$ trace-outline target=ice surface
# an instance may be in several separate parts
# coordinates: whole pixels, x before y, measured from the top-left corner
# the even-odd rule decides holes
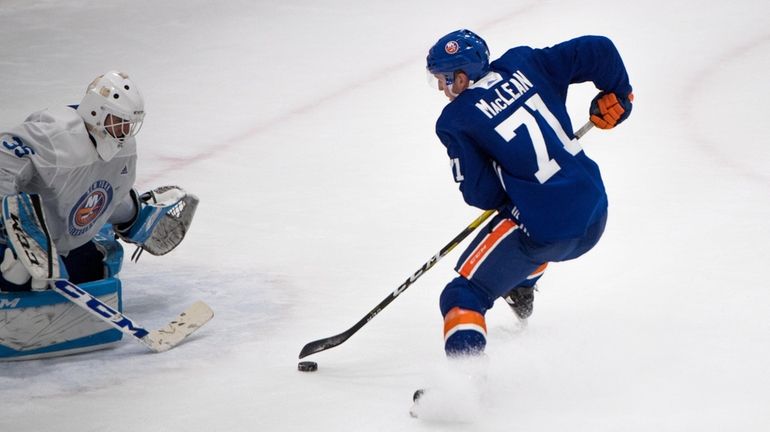
[[[140,136],[140,188],[177,183],[202,198],[195,223],[183,245],[165,257],[143,256],[139,264],[124,264],[125,312],[147,327],[157,328],[199,298],[216,310],[215,319],[186,343],[164,354],[151,354],[130,340],[112,350],[59,359],[0,364],[0,431],[394,431],[419,430],[626,431],[757,431],[770,429],[769,271],[765,249],[770,237],[770,148],[766,135],[770,56],[770,4],[752,0],[729,2],[603,2],[595,0],[468,3],[456,0],[367,2],[142,0],[132,2],[4,0],[0,5],[0,123],[6,128],[43,107],[77,102],[91,78],[111,68],[128,71],[144,92],[148,114]],[[444,366],[438,296],[459,253],[453,252],[345,344],[307,359],[319,362],[317,373],[296,372],[297,354],[306,342],[341,332],[355,323],[481,212],[465,206],[451,178],[443,148],[433,134],[434,121],[446,101],[424,83],[423,61],[428,47],[442,34],[465,26],[485,36],[495,57],[514,45],[546,46],[581,34],[604,34],[616,41],[630,72],[636,96],[633,116],[615,131],[590,131],[582,146],[601,166],[610,197],[610,221],[600,246],[580,260],[548,267],[527,330],[518,332],[512,315],[502,303],[488,313],[490,365],[487,398],[472,423],[436,423],[409,418],[410,396]],[[576,125],[583,123],[594,88],[582,84],[570,92],[569,107]]]

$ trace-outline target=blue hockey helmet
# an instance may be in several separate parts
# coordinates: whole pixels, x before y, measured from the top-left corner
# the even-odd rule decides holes
[[[465,73],[471,81],[476,81],[485,75],[489,70],[489,52],[487,44],[480,36],[469,30],[461,29],[450,33],[442,37],[430,48],[427,58],[427,69],[430,74],[443,76],[447,85],[452,85],[454,78],[454,73],[459,70]]]

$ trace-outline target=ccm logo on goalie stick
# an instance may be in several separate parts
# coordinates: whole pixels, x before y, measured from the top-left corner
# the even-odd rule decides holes
[[[18,305],[21,299],[19,298],[15,298],[17,299],[10,300],[4,299],[0,300],[0,309],[9,308],[16,308]]]
[[[19,244],[23,247],[25,255],[29,258],[30,262],[34,265],[41,265],[39,260],[33,251],[31,251],[31,245],[29,237],[26,233],[21,227],[21,222],[16,214],[9,214],[12,221],[12,228],[14,232]]]
[[[74,299],[80,299],[79,303],[83,303],[98,314],[108,319],[118,327],[125,328],[138,338],[146,336],[149,332],[143,328],[137,326],[129,319],[98,300],[75,285],[61,280],[55,281],[55,286],[63,293]],[[82,299],[86,299],[84,303]]]

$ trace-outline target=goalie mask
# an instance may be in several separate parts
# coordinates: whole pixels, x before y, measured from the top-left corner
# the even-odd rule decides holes
[[[108,161],[114,157],[123,147],[126,140],[133,138],[138,132],[141,127],[144,116],[144,100],[138,89],[126,73],[111,71],[94,79],[88,87],[86,93],[77,109],[78,113],[85,121],[87,129],[96,141],[97,152],[103,160]]]

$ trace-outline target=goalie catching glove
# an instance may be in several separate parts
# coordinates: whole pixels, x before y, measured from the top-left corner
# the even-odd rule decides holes
[[[195,195],[189,194],[177,186],[162,186],[138,196],[135,191],[131,191],[137,210],[135,217],[130,221],[124,224],[119,224],[114,227],[116,233],[121,240],[138,245],[137,249],[131,257],[136,262],[144,249],[156,256],[163,255],[174,249],[183,239],[190,226],[199,201]]]

